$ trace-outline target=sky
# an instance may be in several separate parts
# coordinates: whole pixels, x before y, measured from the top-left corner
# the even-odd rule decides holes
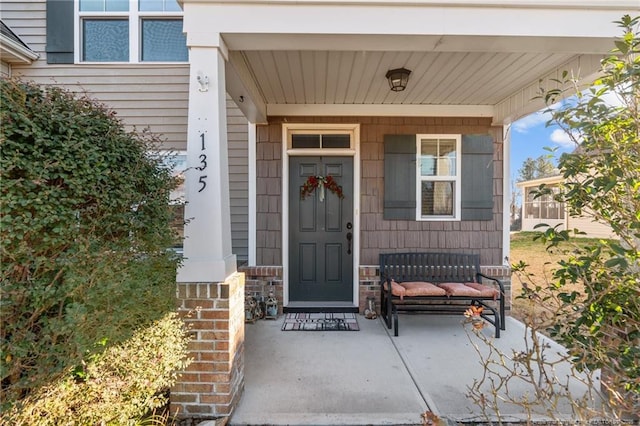
[[[552,154],[544,148],[554,148],[552,163],[557,166],[557,160],[563,152],[571,152],[577,147],[566,133],[556,125],[545,126],[551,117],[551,112],[542,110],[524,117],[514,122],[511,127],[511,152],[510,175],[513,183],[517,181],[518,171],[527,158],[536,158],[542,155]],[[601,96],[605,103],[613,107],[624,106],[623,102],[615,93],[611,92]],[[550,107],[554,109],[575,102],[576,97],[570,97]],[[585,91],[588,100],[589,94]]]
[[[563,130],[554,125],[545,126],[550,117],[550,113],[537,112],[532,114],[514,122],[511,127],[511,164],[510,162],[512,182],[516,182],[518,175],[518,171],[527,158],[536,158],[542,155],[554,155],[552,161],[555,166],[558,159],[562,153],[574,151],[576,145]],[[553,153],[546,151],[544,147],[556,149]]]

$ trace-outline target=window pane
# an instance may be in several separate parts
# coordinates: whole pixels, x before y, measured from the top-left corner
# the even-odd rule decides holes
[[[350,134],[323,134],[322,137],[322,148],[350,148]]]
[[[139,0],[139,10],[142,11],[163,11],[164,3],[163,5],[163,0]]]
[[[456,176],[456,141],[449,139],[444,140],[432,139],[421,139],[421,160],[420,164],[422,176]]]
[[[171,205],[170,207],[172,214],[170,225],[174,233],[176,239],[175,243],[174,248],[181,249],[183,248],[184,232],[185,221],[184,220],[184,213],[185,207],[183,203],[178,205]]]
[[[129,60],[129,30],[128,19],[109,20],[85,19],[83,22],[83,61],[110,62],[123,62]]]
[[[453,216],[454,196],[455,192],[454,189],[455,185],[454,182],[443,182],[423,181],[421,184],[421,212],[422,216]]]
[[[80,11],[104,11],[105,9],[105,5],[104,0],[80,0]]]
[[[320,148],[320,134],[292,134],[292,148]]]
[[[456,176],[456,140],[441,140],[439,143],[438,172],[438,176]]]
[[[139,0],[139,10],[142,11],[181,11],[181,10],[176,0]]]
[[[163,165],[171,170],[171,174],[177,180],[177,186],[170,192],[170,203],[174,204],[177,203],[184,203],[186,194],[185,183],[185,172],[187,168],[187,155],[180,153],[178,154],[167,155],[162,158]]]
[[[129,11],[129,0],[80,0],[80,11],[102,11],[100,12],[109,11]]]
[[[428,139],[423,139],[421,142],[421,156],[420,167],[422,176],[434,176],[436,173],[437,144],[437,140]]]
[[[165,0],[165,11],[182,11],[177,1],[178,0]]]
[[[142,21],[142,61],[188,61],[188,53],[186,43],[186,37],[182,32],[182,20],[152,19],[146,19]]]
[[[129,9],[129,1],[127,0],[106,0],[106,11],[128,11]]]

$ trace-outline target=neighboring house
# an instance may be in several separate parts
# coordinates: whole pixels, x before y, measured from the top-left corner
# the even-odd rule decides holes
[[[610,226],[596,221],[588,215],[578,216],[571,216],[566,208],[565,203],[561,203],[554,200],[551,193],[536,197],[540,185],[544,185],[556,194],[564,180],[562,175],[548,177],[516,183],[522,192],[522,231],[539,231],[545,228],[536,228],[537,225],[544,224],[554,227],[558,226],[560,230],[571,230],[576,229],[585,233],[584,237],[601,238],[613,238],[613,232]]]
[[[166,148],[187,153],[184,263],[178,274],[178,298],[182,310],[199,308],[190,320],[195,329],[194,362],[172,393],[172,403],[188,416],[226,415],[232,410],[243,388],[243,296],[245,291],[275,292],[286,310],[321,308],[356,310],[363,308],[366,296],[377,295],[378,253],[394,251],[460,251],[480,254],[483,271],[503,278],[509,288],[509,141],[509,123],[544,107],[536,92],[566,70],[578,70],[586,81],[593,79],[619,30],[613,22],[637,9],[637,0],[423,0],[401,1],[379,0],[180,0],[2,0],[2,18],[41,58],[32,64],[14,64],[12,73],[37,82],[84,90],[113,107],[126,124],[164,134]],[[316,190],[303,200],[300,189],[329,176],[341,187],[341,198],[331,190]]]

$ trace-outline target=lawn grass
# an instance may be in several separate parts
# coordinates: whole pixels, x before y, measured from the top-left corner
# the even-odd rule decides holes
[[[584,238],[573,238],[570,243],[561,244],[557,247],[547,250],[545,243],[539,240],[534,241],[535,232],[519,232],[511,234],[511,246],[510,265],[517,264],[522,261],[528,265],[526,271],[532,275],[525,277],[513,272],[511,279],[512,297],[512,307],[511,316],[522,321],[528,314],[541,318],[543,314],[554,307],[546,305],[550,302],[532,301],[517,298],[522,294],[523,280],[530,289],[539,286],[545,288],[553,281],[553,273],[558,267],[558,262],[568,257],[567,252],[577,246],[583,246],[595,243],[598,239]],[[581,285],[566,285],[564,289],[569,292],[575,290],[581,293],[583,289]]]

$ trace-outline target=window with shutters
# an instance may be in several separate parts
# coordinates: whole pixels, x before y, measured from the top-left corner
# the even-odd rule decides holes
[[[384,205],[383,216],[384,220],[431,221],[448,221],[494,220],[494,148],[492,135],[486,134],[446,134],[442,135],[430,134],[416,134],[394,135],[389,134],[384,136]]]
[[[418,220],[453,219],[460,217],[460,178],[459,174],[460,166],[460,145],[461,139],[460,135],[423,135],[417,135],[417,197],[417,211],[416,216]]]
[[[183,33],[182,12],[176,0],[79,0],[79,48],[78,61],[83,62],[188,62],[188,55],[186,37]]]

